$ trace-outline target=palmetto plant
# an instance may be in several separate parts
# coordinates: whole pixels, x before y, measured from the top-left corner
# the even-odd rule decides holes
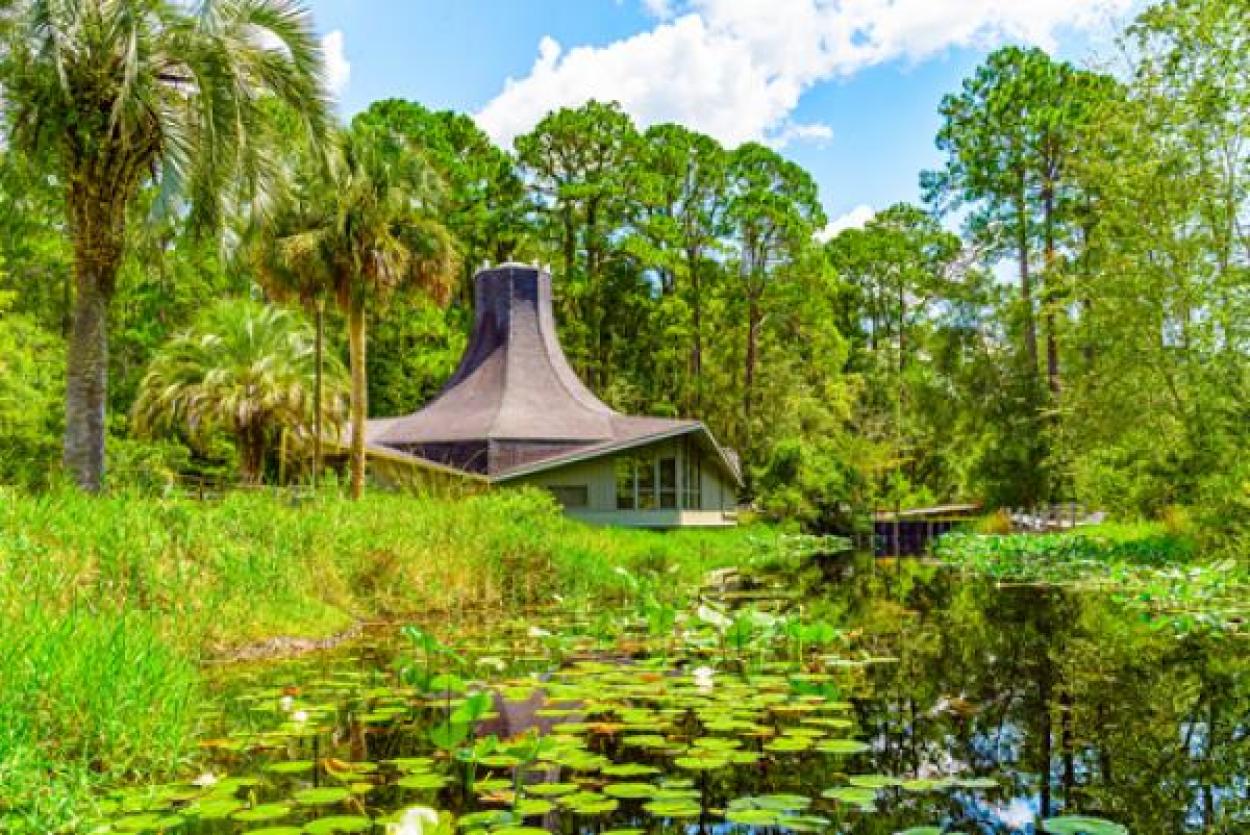
[[[420,153],[402,138],[377,128],[359,124],[342,132],[326,169],[308,172],[275,210],[257,264],[278,282],[326,288],[348,317],[351,388],[351,492],[357,498],[363,490],[365,467],[364,425],[367,415],[366,344],[366,316],[369,309],[379,309],[396,292],[417,291],[439,302],[447,301],[458,272],[458,255],[451,235],[437,217],[437,203],[442,191],[441,179]]]
[[[226,301],[206,310],[191,329],[174,338],[154,358],[140,385],[133,412],[136,430],[147,435],[178,429],[197,442],[223,431],[233,435],[238,446],[241,478],[251,484],[261,480],[266,453],[280,429],[292,430],[297,438],[311,438],[316,423],[339,427],[346,415],[347,374],[340,363],[332,357],[326,367],[326,396],[321,399],[321,420],[317,422],[313,389],[316,359],[313,333],[305,321],[291,311],[247,301]]]
[[[128,211],[142,186],[158,184],[166,206],[176,197],[190,198],[190,221],[215,226],[225,205],[263,198],[270,175],[266,152],[275,139],[266,117],[272,99],[294,112],[303,132],[314,137],[325,134],[327,109],[323,92],[321,51],[307,11],[294,0],[85,0],[10,0],[0,3],[0,34],[4,39],[3,84],[9,143],[41,161],[63,186],[75,261],[75,295],[67,364],[65,464],[81,487],[98,491],[103,477],[108,350],[107,313],[125,248]]]

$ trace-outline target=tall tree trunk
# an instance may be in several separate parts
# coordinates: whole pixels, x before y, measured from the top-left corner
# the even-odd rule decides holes
[[[1021,295],[1024,312],[1024,333],[1026,353],[1030,361],[1030,371],[1034,376],[1038,373],[1039,363],[1038,342],[1032,294],[1032,280],[1029,261],[1030,255],[1028,228],[1027,199],[1023,174],[1021,175],[1020,192],[1017,196],[1017,244]]]
[[[1054,225],[1054,188],[1048,184],[1043,190],[1044,236],[1044,318],[1046,330],[1047,377],[1050,393],[1057,398],[1061,391],[1061,382],[1058,345],[1056,332],[1057,318],[1055,311],[1056,294],[1054,269],[1057,258]]]
[[[363,302],[353,299],[349,306],[349,349],[351,372],[351,416],[350,467],[351,471],[350,494],[352,499],[359,499],[363,493],[366,467],[365,446],[365,423],[367,415],[366,346],[366,322]]]
[[[64,465],[78,486],[89,492],[99,492],[103,484],[105,448],[108,362],[108,310],[121,257],[124,228],[110,228],[101,234],[100,227],[110,223],[93,217],[81,219],[75,226],[75,292],[67,355],[66,420],[63,453]],[[110,208],[105,206],[102,213],[109,214]]]
[[[586,225],[586,239],[585,243],[587,262],[588,291],[586,300],[588,305],[586,320],[592,328],[591,340],[594,368],[593,377],[595,388],[599,391],[605,391],[609,385],[604,334],[605,312],[604,314],[605,296],[601,274],[602,266],[602,256],[598,234],[599,203],[597,199],[593,198],[587,202]]]
[[[698,267],[699,261],[699,252],[692,248],[687,250],[687,258],[690,281],[692,324],[691,372],[694,382],[694,398],[692,414],[697,415],[702,412],[703,397],[702,360],[703,356],[702,337],[702,297],[701,278]]]
[[[744,455],[749,455],[752,447],[752,426],[754,399],[754,388],[756,373],[758,346],[758,332],[760,321],[759,301],[755,293],[750,293],[748,301],[747,337],[745,353],[743,388],[744,435],[746,449],[742,450]]]
[[[323,298],[317,298],[315,305],[315,370],[314,393],[314,445],[312,487],[316,491],[322,469],[323,457],[323,445],[324,347],[324,317],[325,303]]]

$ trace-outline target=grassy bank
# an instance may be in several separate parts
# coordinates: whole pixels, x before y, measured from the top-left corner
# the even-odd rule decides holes
[[[662,533],[591,528],[565,519],[544,496],[510,491],[459,501],[420,500],[376,494],[357,504],[329,496],[294,503],[279,496],[237,494],[212,504],[125,496],[88,498],[70,492],[34,497],[0,491],[0,826],[46,832],[53,822],[72,822],[92,784],[141,773],[178,771],[188,754],[199,698],[199,663],[244,644],[277,635],[317,637],[340,631],[358,620],[401,616],[444,617],[466,609],[507,608],[547,602],[558,594],[572,605],[626,598],[635,591],[632,576],[665,575],[671,588],[689,586],[710,568],[748,562],[777,548],[777,536],[767,528]]]

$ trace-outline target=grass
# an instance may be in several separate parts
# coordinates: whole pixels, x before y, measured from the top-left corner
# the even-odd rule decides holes
[[[689,588],[710,568],[743,564],[777,552],[780,538],[768,527],[666,533],[591,528],[564,518],[547,498],[534,492],[502,492],[456,501],[375,494],[356,504],[331,495],[298,502],[272,495],[236,494],[212,504],[124,495],[89,498],[70,491],[31,496],[0,490],[0,830],[33,831],[72,830],[93,784],[144,774],[174,774],[185,766],[200,697],[200,663],[245,644],[275,636],[323,637],[361,620],[399,617],[448,618],[485,609],[513,609],[563,598],[569,607],[625,599],[636,591],[635,576],[665,575],[669,589]]]

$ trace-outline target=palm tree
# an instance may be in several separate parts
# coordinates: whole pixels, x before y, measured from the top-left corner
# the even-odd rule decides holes
[[[253,201],[264,193],[269,174],[265,151],[274,137],[264,118],[273,99],[296,114],[306,135],[323,136],[327,122],[321,52],[308,12],[295,0],[204,0],[194,5],[178,0],[11,0],[0,7],[8,43],[3,82],[10,144],[45,163],[63,187],[75,261],[75,291],[67,363],[65,464],[81,488],[98,492],[103,478],[108,351],[107,316],[126,242],[128,211],[144,184],[157,183],[167,206],[175,196],[191,199],[190,222],[217,225],[224,203]]]
[[[368,311],[382,309],[393,293],[419,291],[440,304],[447,301],[458,273],[458,257],[450,234],[435,214],[443,185],[422,154],[400,137],[379,128],[358,124],[342,132],[326,177],[305,176],[304,187],[288,198],[287,207],[275,211],[269,262],[280,267],[275,273],[303,276],[314,283],[324,279],[348,321],[351,380],[351,496],[358,499],[363,490],[365,471],[365,422],[367,417],[366,322]]]
[[[234,436],[239,451],[240,475],[247,484],[261,481],[266,452],[278,431],[288,429],[301,439],[312,437],[316,425],[340,426],[346,415],[347,379],[345,369],[333,357],[327,366],[328,398],[315,405],[312,390],[316,361],[313,335],[305,320],[288,310],[245,300],[223,301],[203,312],[190,329],[172,339],[154,358],[142,380],[132,413],[136,430],[148,435],[180,430],[197,445],[223,430]]]
[[[315,344],[314,413],[312,482],[315,489],[323,467],[323,451],[325,432],[319,418],[324,388],[324,327],[326,298],[333,292],[333,284],[323,262],[292,250],[292,245],[298,242],[302,233],[314,223],[316,207],[305,202],[302,192],[296,189],[287,194],[263,220],[246,230],[247,238],[243,251],[245,258],[267,291],[280,299],[293,299],[312,312],[314,317]],[[303,155],[290,173],[298,175],[306,172],[312,158]]]

